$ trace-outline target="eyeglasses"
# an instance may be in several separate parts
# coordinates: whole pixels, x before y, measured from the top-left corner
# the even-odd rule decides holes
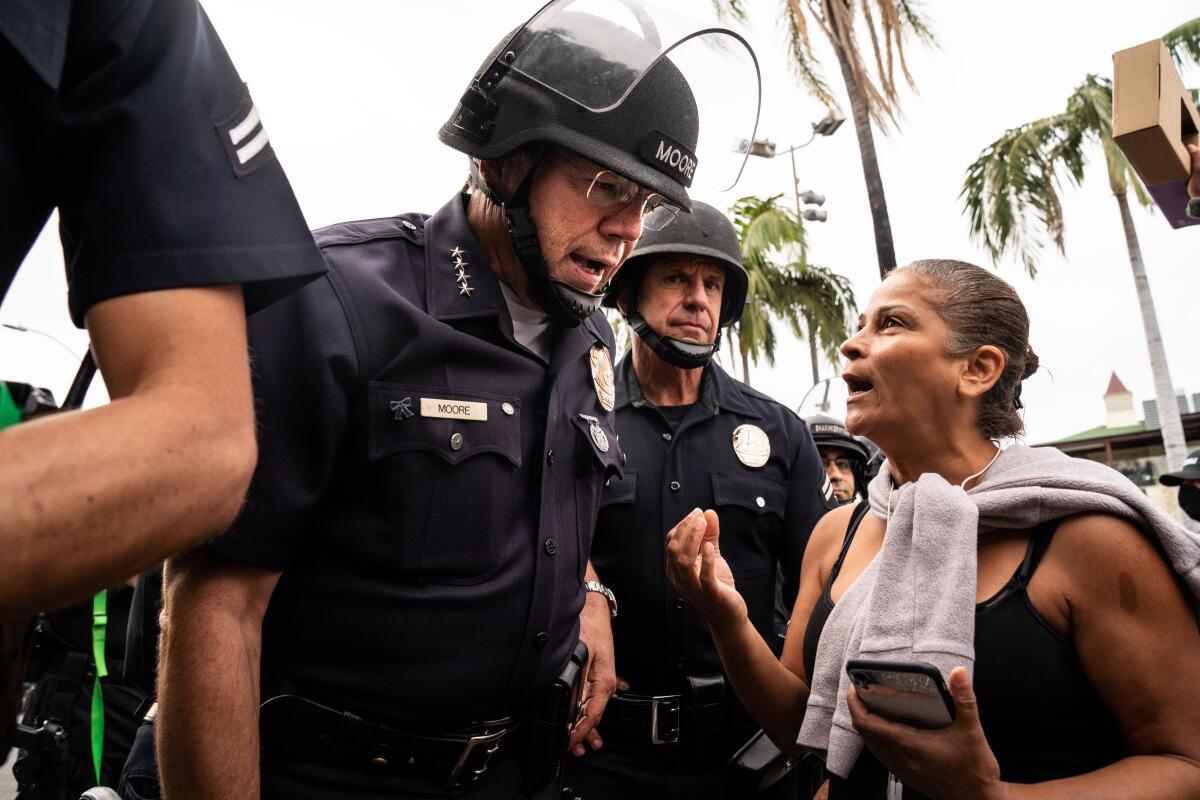
[[[837,469],[844,472],[849,472],[852,468],[852,462],[848,459],[843,457],[829,458],[824,458],[823,456],[822,461],[825,467],[827,468],[832,465],[837,467]]]
[[[630,203],[640,199],[641,207],[641,225],[645,230],[661,231],[675,219],[680,210],[661,195],[644,189],[636,183],[621,176],[611,170],[601,169],[591,177],[585,195],[593,206],[612,212],[627,207]],[[562,160],[573,168],[582,180],[586,180],[583,168],[571,154],[560,153]]]
[[[661,195],[644,190],[637,184],[624,178],[609,170],[600,170],[592,179],[586,196],[597,208],[624,208],[636,199],[641,198],[641,223],[644,230],[661,231],[673,221],[679,212],[679,208],[671,204]]]

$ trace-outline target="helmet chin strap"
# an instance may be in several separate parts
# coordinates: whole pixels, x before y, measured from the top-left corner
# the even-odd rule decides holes
[[[529,214],[528,199],[532,183],[545,155],[544,149],[536,154],[531,167],[509,199],[503,200],[481,175],[476,159],[471,159],[471,169],[475,182],[489,199],[501,207],[508,224],[508,234],[527,277],[529,295],[546,312],[552,323],[565,328],[576,327],[600,308],[607,286],[594,294],[583,291],[551,277],[541,249],[536,228]]]
[[[633,331],[656,355],[669,364],[684,369],[695,369],[707,366],[718,350],[721,342],[722,329],[718,328],[717,334],[713,343],[709,344],[690,342],[670,336],[663,336],[654,331],[638,310],[638,295],[636,286],[631,286],[627,301],[627,310],[623,315]]]

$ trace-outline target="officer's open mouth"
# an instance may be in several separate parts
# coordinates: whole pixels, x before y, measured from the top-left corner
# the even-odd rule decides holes
[[[581,269],[597,277],[602,277],[608,266],[605,262],[599,260],[587,258],[576,253],[571,253],[571,258],[576,265]]]
[[[856,376],[844,373],[843,376],[849,390],[849,400],[858,399],[873,389],[873,384]]]

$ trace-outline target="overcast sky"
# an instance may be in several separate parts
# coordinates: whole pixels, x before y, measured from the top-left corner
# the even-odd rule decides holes
[[[435,135],[481,60],[498,39],[542,5],[536,0],[344,0],[211,0],[204,4],[251,91],[310,225],[440,208],[465,176],[464,157],[438,143]],[[958,195],[964,172],[983,147],[1014,125],[1061,111],[1067,96],[1089,71],[1111,75],[1111,53],[1153,38],[1200,12],[1195,1],[1062,3],[1021,0],[1001,4],[971,0],[930,0],[923,5],[941,42],[936,50],[913,45],[907,59],[919,91],[904,93],[904,119],[898,131],[876,139],[899,261],[948,256],[993,266],[969,238]],[[1037,280],[1029,280],[1014,260],[994,265],[1017,288],[1032,314],[1032,343],[1045,369],[1025,384],[1026,424],[1033,443],[1104,424],[1102,394],[1114,370],[1140,401],[1153,398],[1153,384],[1118,212],[1097,152],[1084,187],[1064,189],[1068,257],[1047,251]],[[849,121],[832,137],[819,139],[797,154],[802,184],[827,196],[828,222],[811,227],[812,259],[851,277],[862,308],[878,282],[872,230],[854,131]],[[1200,227],[1173,231],[1160,215],[1134,212],[1175,386],[1200,393],[1200,313]],[[804,141],[824,110],[796,83],[785,61],[778,0],[751,0],[752,29],[748,31],[763,68],[764,105],[758,133],[784,147]],[[0,321],[36,327],[81,353],[86,337],[68,321],[61,255],[53,221],[20,271],[0,310]],[[71,354],[45,337],[0,329],[0,376],[50,387],[61,399],[76,366]],[[751,383],[792,407],[812,384],[806,345],[788,341],[774,367],[752,367]],[[726,208],[740,195],[790,192],[791,174],[787,159],[752,159],[735,192],[701,198]],[[824,60],[831,87],[841,83],[834,59]],[[1200,71],[1184,74],[1187,85],[1200,85]],[[709,0],[688,0],[704,12]]]

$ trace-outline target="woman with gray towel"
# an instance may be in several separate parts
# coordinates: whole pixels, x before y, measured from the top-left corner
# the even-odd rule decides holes
[[[1200,540],[1151,503],[1129,480],[1104,465],[1010,442],[1022,432],[1020,383],[1037,369],[1037,358],[1028,345],[1028,314],[1012,287],[980,267],[953,261],[918,261],[894,271],[876,291],[855,335],[842,345],[849,396],[846,426],[880,445],[888,460],[869,488],[869,501],[832,511],[818,524],[808,545],[783,656],[777,661],[750,623],[720,549],[719,521],[714,511],[695,510],[667,535],[669,579],[707,621],[739,698],[782,750],[822,754],[830,775],[829,798],[1200,798],[1200,630],[1191,608],[1200,591]],[[854,658],[929,662],[946,677],[957,715],[948,729],[922,730],[869,713],[846,676],[845,663]]]

